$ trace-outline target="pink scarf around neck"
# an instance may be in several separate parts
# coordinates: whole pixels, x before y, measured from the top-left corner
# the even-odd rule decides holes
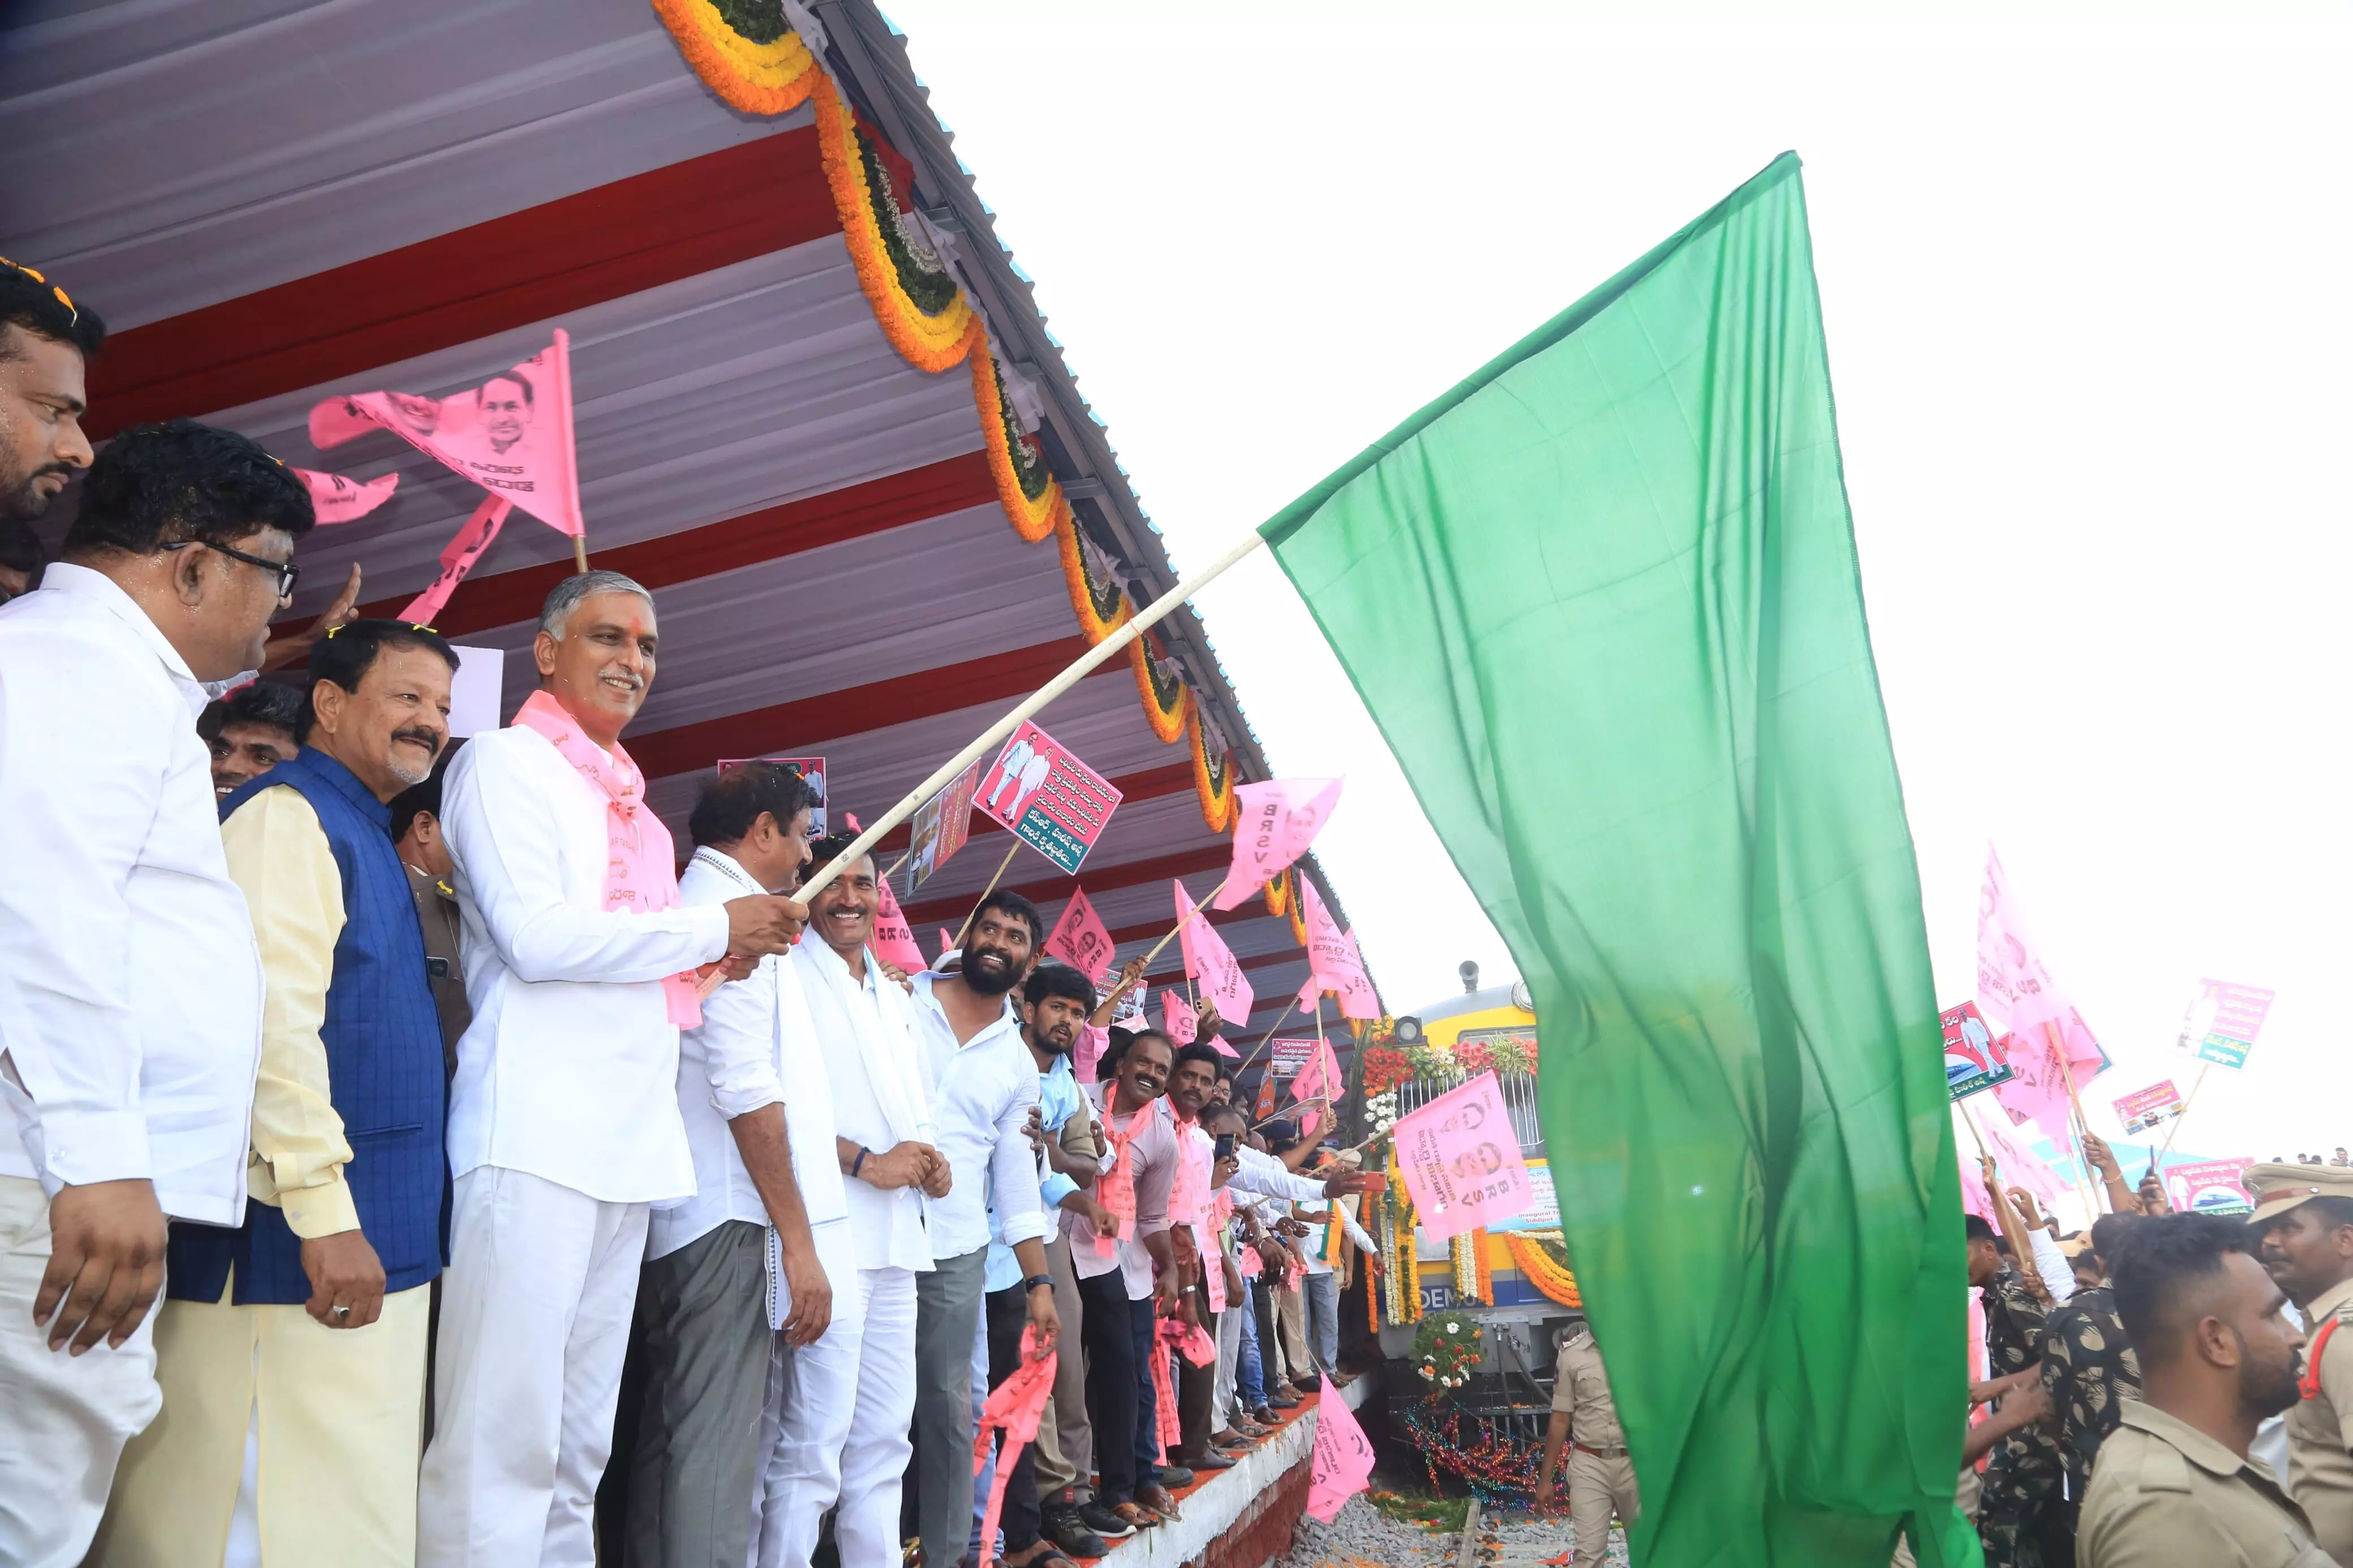
[[[533,693],[519,710],[513,724],[543,735],[607,802],[606,826],[607,858],[603,897],[605,910],[652,913],[679,906],[672,837],[658,816],[645,808],[643,775],[617,741],[609,754],[589,739],[572,714],[543,689]],[[702,1024],[695,971],[689,970],[663,977],[662,983],[669,1021],[682,1028]]]

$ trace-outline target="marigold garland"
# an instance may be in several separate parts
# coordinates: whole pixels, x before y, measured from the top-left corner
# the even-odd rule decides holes
[[[1001,504],[1017,532],[1026,542],[1038,542],[1070,527],[1068,500],[1033,439],[1020,431],[994,357],[983,340],[973,346],[967,356],[988,461]],[[1065,546],[1066,572],[1074,544]],[[1119,592],[1114,584],[1112,592],[1115,602]],[[1082,608],[1082,625],[1089,619]]]
[[[1153,647],[1153,639],[1148,633],[1130,644],[1131,661],[1148,722],[1155,736],[1165,743],[1174,743],[1184,735],[1192,708],[1191,692],[1172,669],[1164,675],[1161,659]]]
[[[1266,911],[1271,915],[1281,916],[1286,913],[1293,893],[1292,889],[1296,868],[1287,867],[1266,884],[1263,896]]]
[[[727,104],[740,111],[768,116],[786,114],[807,101],[821,73],[814,55],[790,28],[781,26],[774,37],[762,42],[739,32],[712,0],[651,0],[654,10],[695,75]]]
[[[1190,745],[1197,797],[1205,821],[1213,832],[1225,833],[1232,828],[1236,815],[1231,757],[1222,752],[1213,758],[1208,752],[1197,710],[1188,705],[1185,728]]]
[[[1067,587],[1082,634],[1090,646],[1098,644],[1132,618],[1133,611],[1116,583],[1098,582],[1092,574],[1086,551],[1077,532],[1077,526],[1065,505],[1053,526]]]
[[[1307,944],[1308,937],[1303,901],[1293,897],[1285,911],[1296,942],[1303,947]]]
[[[1581,1296],[1572,1270],[1564,1263],[1552,1258],[1549,1247],[1535,1234],[1505,1232],[1505,1240],[1515,1267],[1549,1300],[1565,1306],[1582,1309]]]
[[[1473,1288],[1476,1298],[1482,1303],[1493,1306],[1494,1302],[1492,1265],[1489,1250],[1489,1233],[1482,1227],[1477,1227],[1471,1233],[1474,1276]]]
[[[912,365],[935,374],[965,361],[977,348],[985,353],[985,338],[976,313],[945,270],[926,270],[913,258],[889,178],[836,84],[828,77],[823,89],[813,92],[821,162],[833,195],[855,271],[888,341]],[[984,425],[992,415],[983,408]]]

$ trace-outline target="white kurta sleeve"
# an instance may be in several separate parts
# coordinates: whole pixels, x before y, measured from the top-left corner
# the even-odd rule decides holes
[[[155,824],[171,759],[172,729],[190,722],[185,708],[160,704],[116,652],[96,642],[61,637],[45,646],[27,638],[11,647],[8,667],[0,670],[0,835],[5,835],[6,868],[0,876],[0,1046],[17,1086],[37,1110],[46,1185],[83,1184],[153,1176],[140,1089],[143,1050],[132,1003],[131,881],[143,845]]]
[[[782,961],[769,957],[747,982],[723,984],[702,1002],[702,1026],[689,1032],[699,1049],[712,1106],[728,1121],[771,1104],[785,1104],[786,1093],[776,1068],[774,1043],[778,1001],[776,965]]]
[[[997,1119],[990,1162],[991,1194],[999,1221],[1001,1238],[1008,1247],[1021,1241],[1044,1238],[1051,1229],[1042,1202],[1035,1154],[1025,1132],[1029,1111],[1039,1104],[1039,1086],[1034,1071],[1023,1070],[1018,1075],[1019,1083],[1007,1109]]]
[[[2053,1305],[2063,1304],[2075,1293],[2075,1278],[2072,1263],[2044,1226],[2035,1226],[2029,1229],[2030,1248],[2037,1272],[2052,1297]]]
[[[683,906],[649,913],[581,909],[567,894],[562,877],[562,823],[542,797],[542,780],[522,773],[508,748],[477,744],[460,752],[445,782],[444,832],[455,862],[491,939],[509,970],[524,982],[642,983],[697,967],[725,954],[728,920],[723,905]]]

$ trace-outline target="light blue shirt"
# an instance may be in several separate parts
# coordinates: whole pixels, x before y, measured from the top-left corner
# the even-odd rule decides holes
[[[1082,1112],[1083,1106],[1069,1056],[1057,1056],[1051,1067],[1039,1074],[1040,1121],[1049,1136],[1058,1136],[1070,1118]],[[1002,1240],[992,1240],[986,1265],[985,1289],[992,1292],[1015,1287],[1023,1277],[1017,1255]],[[1077,1183],[1068,1175],[1051,1169],[1042,1150],[1038,1153],[1040,1197],[1050,1226],[1060,1219],[1059,1206],[1064,1197],[1080,1189]],[[992,1205],[989,1227],[993,1237],[999,1229]]]

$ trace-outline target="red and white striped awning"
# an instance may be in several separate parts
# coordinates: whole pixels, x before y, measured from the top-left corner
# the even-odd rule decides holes
[[[182,414],[243,429],[290,464],[402,481],[381,510],[307,540],[296,621],[315,614],[356,560],[368,613],[393,614],[434,578],[438,553],[480,498],[471,485],[386,434],[320,453],[306,436],[308,409],[331,394],[382,389],[446,395],[571,333],[579,468],[591,558],[654,589],[664,631],[659,679],[628,742],[676,828],[716,759],[777,752],[828,758],[834,807],[872,816],[1175,576],[889,30],[868,0],[822,5],[827,40],[812,52],[795,35],[712,53],[720,13],[701,0],[426,0],[394,8],[305,0],[161,0],[140,7],[13,7],[0,37],[0,253],[41,268],[105,315],[116,334],[92,372],[92,434]],[[1043,726],[1122,788],[1126,798],[1080,878],[1126,953],[1150,944],[1172,921],[1171,878],[1203,897],[1225,868],[1232,783],[1268,772],[1201,628],[1187,611],[1163,626],[1149,662],[1117,658],[1041,715]],[[571,569],[569,541],[518,514],[438,619],[457,641],[525,651],[544,591]],[[1307,975],[1293,921],[1256,900],[1216,920],[1261,999],[1250,1026],[1265,1030]],[[976,817],[975,842],[907,904],[926,952],[955,924],[1010,841]],[[1071,880],[1025,850],[1005,878],[1054,917]],[[510,710],[529,682],[528,656],[508,659]],[[1155,963],[1157,984],[1182,984],[1174,946]]]

